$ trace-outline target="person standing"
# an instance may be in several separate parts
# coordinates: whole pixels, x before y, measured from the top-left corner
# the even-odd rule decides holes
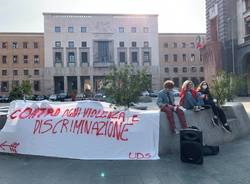
[[[158,107],[160,108],[163,113],[164,111],[169,122],[169,126],[171,131],[176,134],[179,134],[179,130],[176,129],[176,127],[174,119],[174,112],[176,113],[180,121],[182,129],[183,128],[187,128],[187,124],[184,113],[180,108],[178,105],[175,105],[174,92],[173,93],[174,82],[170,80],[166,80],[163,85],[163,89],[160,91],[158,96],[157,103]]]

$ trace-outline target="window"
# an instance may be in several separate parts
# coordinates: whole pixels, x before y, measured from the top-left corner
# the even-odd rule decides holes
[[[136,52],[132,52],[132,63],[134,63],[138,62],[138,53]]]
[[[2,42],[2,48],[7,48],[8,47],[7,42]]]
[[[126,59],[125,52],[119,52],[119,59],[120,63],[125,63],[126,61]]]
[[[23,48],[28,48],[28,43],[27,42],[23,42]]]
[[[182,77],[182,83],[184,83],[187,79],[188,81],[188,77]]]
[[[200,62],[202,62],[202,55],[200,55]]]
[[[177,58],[178,60],[177,55],[178,54],[174,54],[173,57],[173,61],[176,62],[177,62]]]
[[[200,72],[204,72],[204,68],[202,67],[200,67]]]
[[[71,25],[69,28],[68,26],[68,31],[69,33],[73,33],[74,31],[74,29]]]
[[[34,90],[36,91],[40,91],[40,81],[36,81],[35,79],[34,84]]]
[[[175,48],[177,48],[177,43],[175,41],[173,44],[174,49]]]
[[[81,31],[82,33],[86,33],[87,31],[87,27],[81,27]]]
[[[17,42],[13,42],[12,44],[12,48],[16,49],[18,47]]]
[[[82,59],[82,63],[88,63],[88,53],[86,52],[82,52],[81,55]]]
[[[61,63],[62,61],[62,53],[60,52],[55,52],[55,63]]]
[[[168,48],[168,43],[164,43],[164,48]]]
[[[250,33],[250,20],[246,21],[245,24],[246,36],[248,35],[249,37]]]
[[[191,67],[191,72],[196,72],[197,70],[197,68],[195,67]]]
[[[136,27],[132,27],[131,30],[132,33],[136,33]]]
[[[149,47],[149,42],[148,41],[144,41],[144,47]]]
[[[18,70],[13,70],[13,75],[16,76],[18,75]]]
[[[12,88],[20,86],[19,85],[19,81],[17,80],[13,80],[12,83]]]
[[[178,68],[176,67],[174,67],[173,70],[174,73],[178,73]]]
[[[186,60],[186,54],[183,54],[182,56],[183,58],[184,63]]]
[[[9,82],[7,81],[2,81],[1,84],[1,92],[8,92],[9,90]]]
[[[187,67],[183,67],[182,69],[183,73],[186,73],[187,71]]]
[[[143,54],[143,62],[150,62],[150,53],[148,51],[144,51]]]
[[[61,46],[61,41],[56,41],[55,43],[55,47],[60,48]]]
[[[169,73],[169,68],[166,67],[165,69],[165,73]]]
[[[23,58],[23,63],[27,64],[28,62],[28,55],[24,55]]]
[[[245,2],[246,10],[250,9],[250,0],[245,0]]]
[[[37,70],[34,70],[34,75],[39,75],[39,70],[35,69]]]
[[[17,55],[14,55],[13,58],[13,63],[15,64],[18,62],[17,58],[18,60]]]
[[[164,58],[165,62],[168,62],[169,58],[167,54],[163,56],[165,57]]]
[[[86,41],[82,41],[81,43],[81,47],[87,47],[87,42]]]
[[[190,48],[195,48],[195,46],[194,42],[191,42],[190,44]]]
[[[34,55],[34,64],[38,64],[39,62],[39,55]]]
[[[74,48],[74,41],[69,41],[68,44],[69,49],[70,48]]]
[[[24,70],[23,73],[24,71],[24,75],[29,75],[29,70]]]
[[[75,61],[75,53],[73,52],[69,52],[68,55],[68,62],[70,63],[74,63]]]
[[[132,43],[132,47],[136,47],[137,45],[137,43],[133,41]]]
[[[143,30],[144,33],[148,33],[149,32],[149,28],[148,27],[144,27]]]
[[[3,64],[7,64],[7,56],[3,55],[5,56],[2,56],[2,62]]]
[[[119,47],[124,47],[125,45],[123,41],[121,42],[119,42]]]
[[[119,27],[119,31],[120,33],[124,33],[125,31],[124,27]]]
[[[34,48],[38,48],[38,42],[34,42]]]
[[[182,48],[186,48],[186,43],[184,41],[182,44]]]
[[[191,54],[191,61],[195,61],[195,54]]]
[[[2,76],[6,76],[7,74],[7,70],[2,70]]]
[[[55,28],[55,32],[61,32],[61,27],[57,26]]]

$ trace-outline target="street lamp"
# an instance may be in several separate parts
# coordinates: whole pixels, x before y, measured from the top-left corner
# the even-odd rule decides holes
[[[228,22],[230,26],[229,28],[231,28],[231,38],[232,50],[232,54],[233,68],[233,74],[235,74],[235,58],[234,43],[234,36],[233,38],[234,34],[233,36],[234,30],[233,19],[229,18],[228,17]]]

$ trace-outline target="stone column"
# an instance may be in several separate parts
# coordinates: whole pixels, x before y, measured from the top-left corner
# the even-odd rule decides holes
[[[77,76],[77,94],[80,94],[81,92],[81,83],[80,76]]]
[[[68,83],[67,76],[64,76],[64,92],[67,93],[68,91]]]

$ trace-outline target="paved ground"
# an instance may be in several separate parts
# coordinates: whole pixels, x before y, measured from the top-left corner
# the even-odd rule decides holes
[[[156,161],[90,161],[52,158],[31,156],[12,155],[6,154],[0,154],[0,184],[24,184],[28,183],[33,184],[99,184],[127,184],[125,183],[134,184],[250,184],[250,135],[247,137],[221,146],[219,155],[215,156],[205,157],[204,164],[202,165],[194,165],[182,163],[179,158],[179,155],[167,155]],[[236,101],[242,101],[249,114],[250,112],[250,98],[241,98]]]

